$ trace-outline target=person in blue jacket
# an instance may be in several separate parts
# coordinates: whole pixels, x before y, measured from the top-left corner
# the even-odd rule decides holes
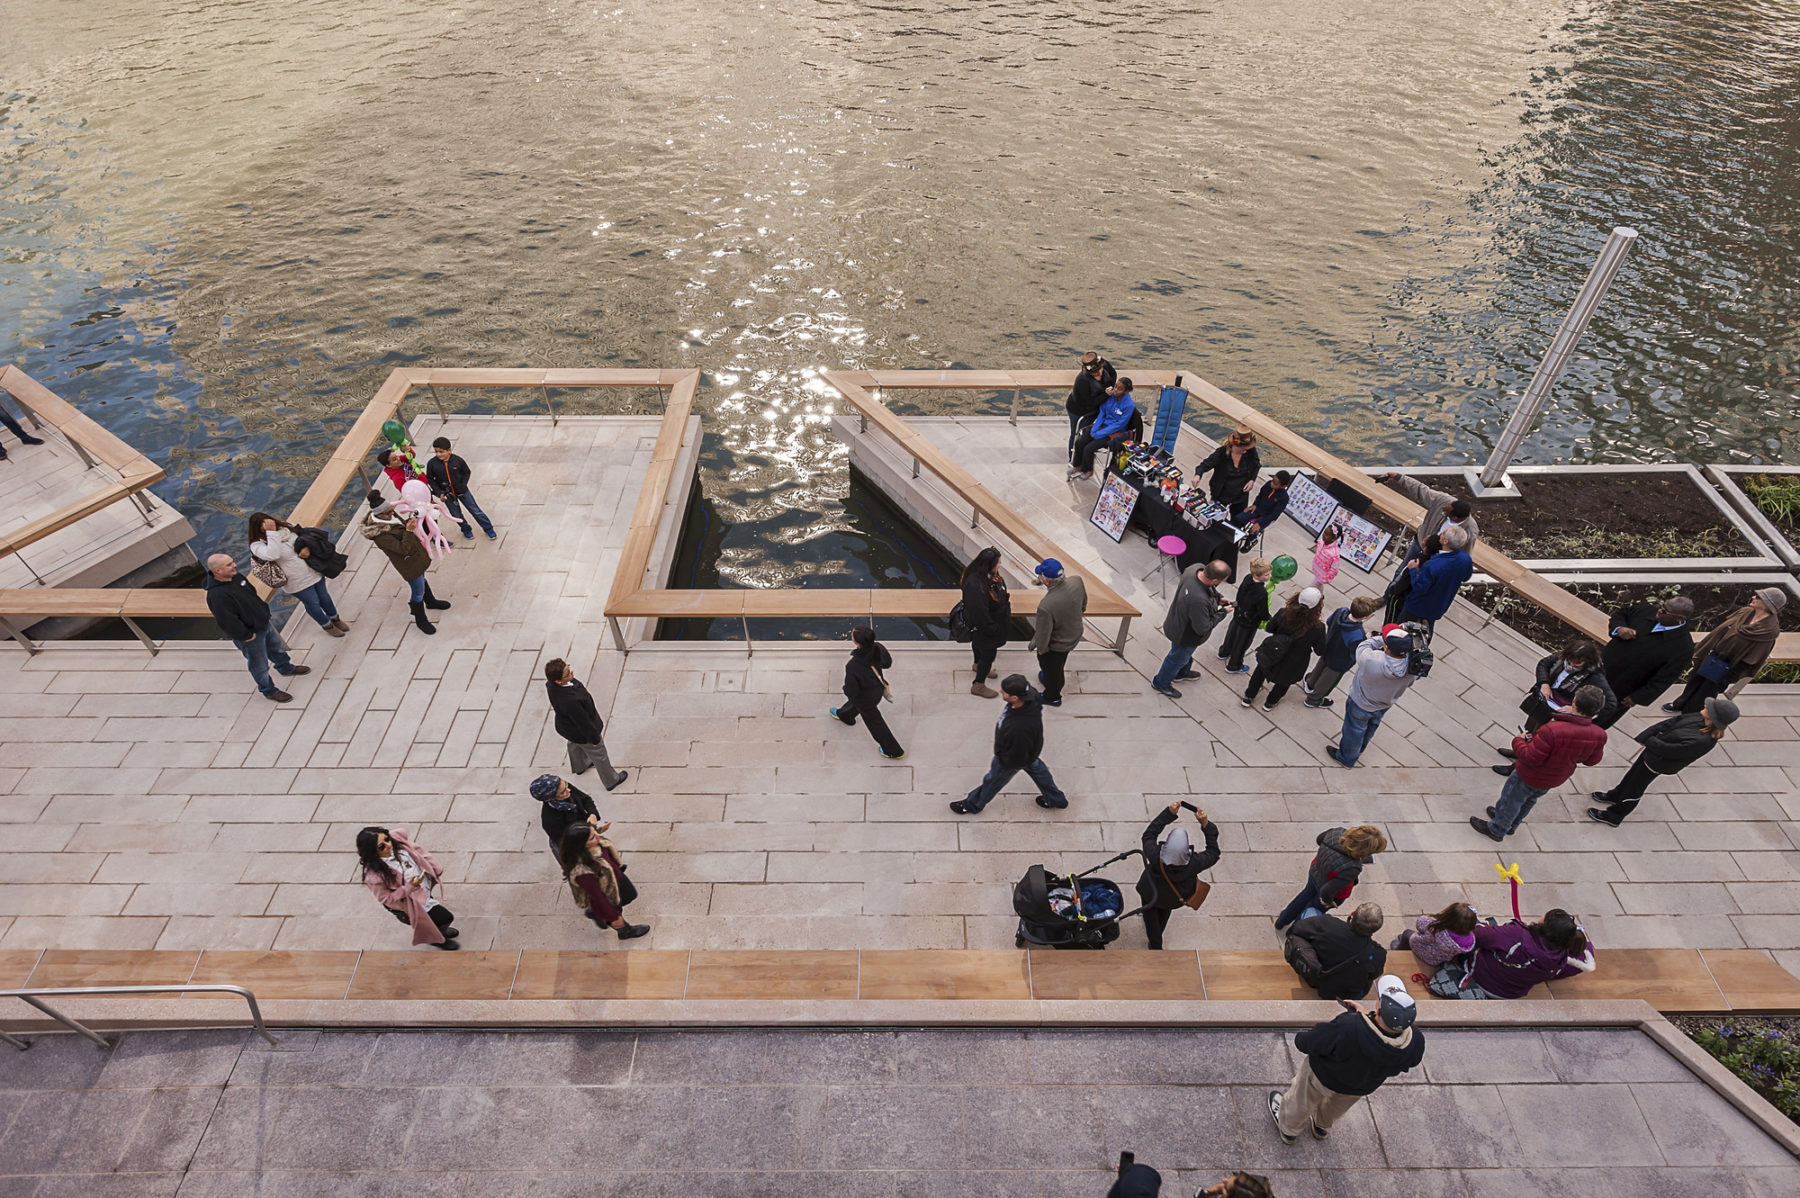
[[[1401,622],[1417,621],[1424,623],[1428,641],[1435,632],[1435,623],[1447,613],[1461,586],[1473,573],[1472,561],[1467,549],[1468,535],[1458,526],[1447,526],[1439,533],[1443,549],[1421,565],[1415,558],[1405,563],[1411,583],[1401,615]]]
[[[1131,379],[1122,377],[1112,386],[1088,430],[1077,439],[1070,477],[1091,478],[1096,455],[1103,446],[1109,448],[1123,439],[1135,410],[1135,405],[1131,395],[1133,384]]]

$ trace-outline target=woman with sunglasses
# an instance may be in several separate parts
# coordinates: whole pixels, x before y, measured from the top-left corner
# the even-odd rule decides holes
[[[365,885],[396,918],[412,928],[414,946],[425,942],[447,951],[459,950],[452,912],[433,896],[432,891],[441,880],[442,870],[431,854],[411,841],[403,830],[369,825],[358,833],[356,842]]]

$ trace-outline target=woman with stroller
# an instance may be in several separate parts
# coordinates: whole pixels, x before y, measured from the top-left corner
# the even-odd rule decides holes
[[[1214,866],[1220,858],[1217,827],[1211,823],[1203,810],[1191,807],[1204,835],[1205,849],[1196,854],[1185,829],[1177,828],[1159,845],[1158,838],[1163,830],[1176,820],[1183,803],[1176,801],[1155,816],[1143,832],[1142,845],[1145,865],[1136,887],[1143,908],[1142,912],[1150,949],[1162,950],[1164,933],[1172,911],[1183,906],[1198,907],[1203,898],[1200,874]]]

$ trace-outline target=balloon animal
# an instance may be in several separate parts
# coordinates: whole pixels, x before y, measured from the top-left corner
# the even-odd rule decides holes
[[[1515,920],[1521,919],[1519,904],[1519,892],[1521,881],[1518,863],[1514,862],[1509,868],[1495,862],[1494,867],[1504,880],[1510,880],[1512,904]]]
[[[414,531],[433,560],[440,560],[451,548],[451,544],[441,531],[442,520],[448,520],[448,513],[435,502],[426,483],[418,479],[411,479],[401,487],[401,501],[396,506],[403,516],[419,518]]]
[[[424,472],[414,453],[406,427],[398,420],[390,419],[382,425],[381,432],[391,445],[408,463],[413,474],[423,476]]]

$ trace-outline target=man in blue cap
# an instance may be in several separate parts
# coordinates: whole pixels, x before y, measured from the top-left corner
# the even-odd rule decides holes
[[[1046,558],[1037,566],[1032,582],[1048,591],[1039,603],[1030,647],[1036,653],[1040,666],[1038,678],[1042,686],[1042,701],[1047,707],[1061,706],[1066,662],[1069,654],[1083,638],[1087,596],[1083,579],[1068,574],[1058,559]]]

